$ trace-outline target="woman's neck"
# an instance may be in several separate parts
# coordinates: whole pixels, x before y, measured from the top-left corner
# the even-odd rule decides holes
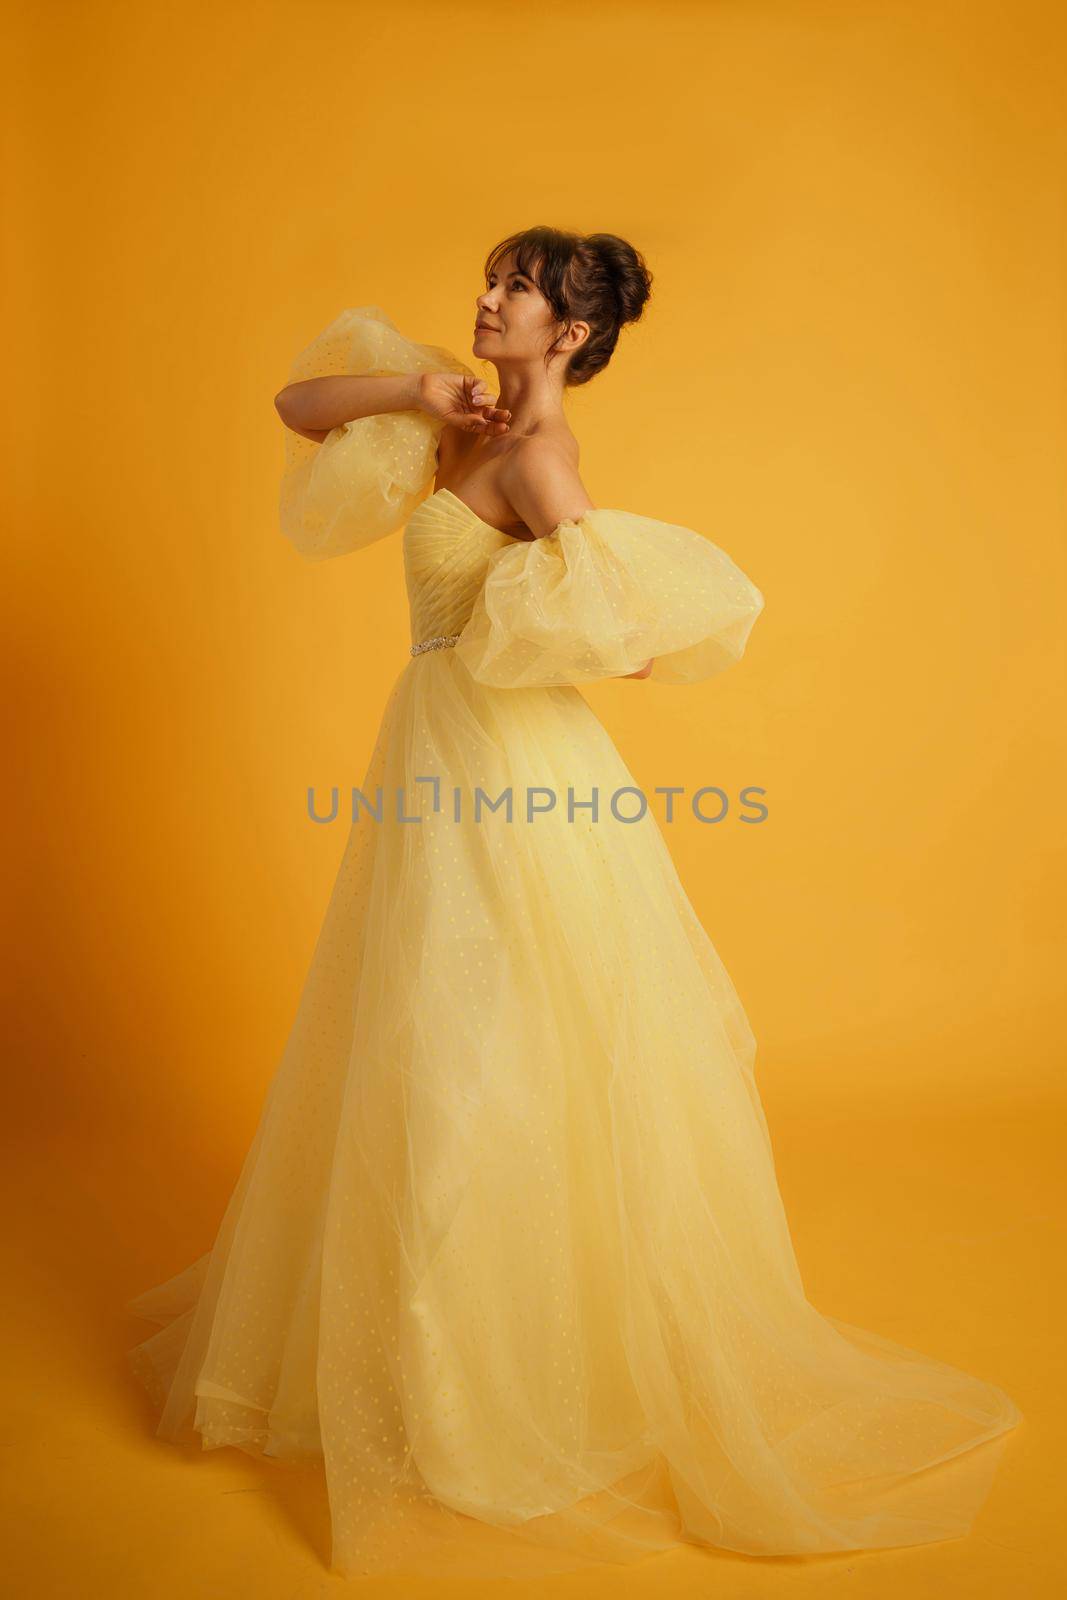
[[[558,382],[542,372],[530,368],[498,370],[499,394],[496,405],[511,412],[509,436],[524,436],[535,433],[549,423],[562,421],[564,416],[562,390]]]

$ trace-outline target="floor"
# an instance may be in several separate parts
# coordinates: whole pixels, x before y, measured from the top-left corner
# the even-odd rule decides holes
[[[791,1105],[780,1097],[767,1104],[782,1189],[809,1298],[819,1309],[881,1332],[1000,1383],[1018,1401],[1025,1419],[1008,1442],[999,1477],[969,1538],[903,1550],[768,1561],[686,1547],[633,1566],[508,1585],[511,1596],[715,1596],[715,1600],[848,1594],[864,1600],[1058,1596],[1064,1587],[1062,1477],[1054,1451],[1062,1440],[1062,1134],[1048,1110],[987,1106],[970,1120],[935,1102],[918,1116],[883,1102]],[[174,1202],[182,1141],[177,1130],[174,1152],[135,1153],[94,1139],[91,1153],[72,1129],[13,1150],[3,1172],[6,1217],[17,1219],[4,1274],[7,1304],[3,1447],[8,1593],[40,1600],[120,1596],[125,1600],[244,1596],[291,1600],[358,1589],[369,1596],[436,1594],[442,1600],[500,1591],[499,1584],[343,1578],[328,1571],[329,1528],[324,1486],[317,1476],[279,1472],[236,1451],[186,1452],[154,1438],[146,1399],[125,1374],[124,1351],[147,1332],[121,1309],[126,1296],[178,1269],[210,1244],[205,1221],[226,1198],[230,1172],[206,1173],[186,1208]],[[132,1209],[127,1196],[142,1177],[144,1202]]]

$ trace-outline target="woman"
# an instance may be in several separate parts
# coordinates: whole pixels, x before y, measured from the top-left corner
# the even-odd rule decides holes
[[[413,645],[388,701],[292,1033],[213,1249],[130,1307],[163,1325],[131,1358],[162,1404],[159,1435],[325,1466],[336,1571],[516,1575],[633,1558],[684,1540],[761,1556],[918,1544],[966,1533],[988,1489],[1000,1450],[974,1448],[1006,1434],[1021,1414],[1001,1388],[814,1310],[793,1253],[754,1073],[754,1039],[734,987],[686,896],[646,799],[576,685],[615,676],[679,684],[706,678],[740,657],[764,599],[726,554],[694,531],[621,510],[594,508],[582,483],[563,395],[607,365],[622,326],[640,316],[651,282],[641,256],[621,238],[532,228],[490,253],[472,346],[499,374],[496,397],[451,353],[411,342],[374,306],[345,311],[300,357],[276,402],[288,431],[280,520],[309,559],[347,554],[402,527]]]

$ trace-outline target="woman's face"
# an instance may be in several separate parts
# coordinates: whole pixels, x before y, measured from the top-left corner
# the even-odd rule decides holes
[[[548,302],[541,293],[534,280],[518,271],[510,251],[490,273],[485,291],[477,298],[477,313],[472,350],[475,355],[497,363],[543,362],[544,355],[560,329]]]

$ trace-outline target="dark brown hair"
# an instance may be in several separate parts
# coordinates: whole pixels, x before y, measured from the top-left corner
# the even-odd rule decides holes
[[[622,327],[639,319],[651,292],[652,277],[640,253],[622,237],[608,233],[581,234],[545,226],[536,226],[514,233],[494,247],[484,263],[486,281],[502,258],[513,251],[516,268],[536,284],[557,318],[567,326],[575,319],[589,323],[590,333],[569,359],[563,379],[566,387],[586,383],[606,366],[614,350]],[[546,353],[546,362],[556,348],[555,342]]]

